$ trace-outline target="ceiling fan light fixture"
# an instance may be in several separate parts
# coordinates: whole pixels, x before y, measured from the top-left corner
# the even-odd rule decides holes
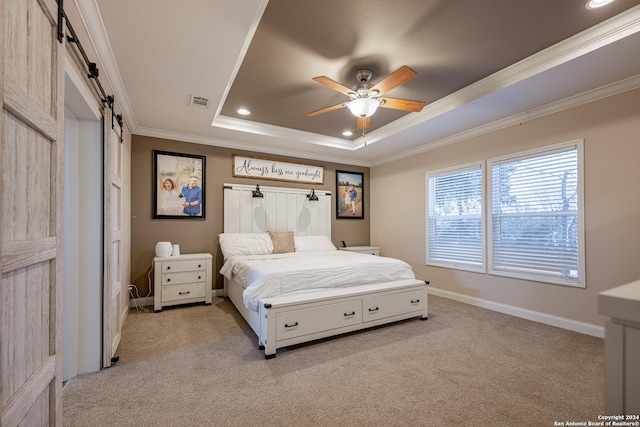
[[[615,0],[588,0],[586,4],[586,8],[589,9],[594,9],[599,8],[608,4],[614,1]]]
[[[364,118],[368,117],[374,114],[380,104],[379,100],[372,98],[361,98],[350,101],[347,106],[353,115],[357,117]]]
[[[325,76],[314,77],[312,80],[351,98],[350,102],[344,102],[317,110],[306,114],[307,117],[315,117],[319,115],[347,107],[358,120],[358,130],[370,127],[370,117],[376,112],[377,108],[383,106],[391,109],[412,112],[420,112],[426,103],[419,101],[391,98],[380,98],[386,93],[407,82],[418,75],[415,71],[405,65],[385,77],[374,86],[369,83],[372,74],[370,70],[360,70],[356,73],[356,77],[360,82],[354,90]]]

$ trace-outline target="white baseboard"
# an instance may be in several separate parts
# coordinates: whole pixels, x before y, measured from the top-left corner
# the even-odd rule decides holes
[[[148,306],[154,306],[154,297],[152,296],[150,297],[130,298],[129,303],[129,307],[132,308]],[[212,295],[218,297],[224,297],[224,289],[213,289]]]
[[[428,286],[428,293],[468,304],[537,322],[593,336],[601,338],[605,337],[605,331],[604,327],[573,320],[517,307],[490,301]]]
[[[517,307],[490,301],[428,286],[428,290],[429,294],[439,296],[475,306],[530,320],[557,327],[601,338],[604,338],[605,332],[604,327],[573,320]],[[132,308],[154,305],[154,297],[140,298],[130,299],[129,307]],[[213,295],[217,297],[224,297],[224,289],[213,289]]]

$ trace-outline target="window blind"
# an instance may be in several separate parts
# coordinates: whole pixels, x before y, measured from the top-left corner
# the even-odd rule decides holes
[[[492,273],[563,283],[579,283],[582,262],[580,246],[579,201],[583,197],[579,193],[578,150],[576,145],[564,148],[491,163],[491,209],[490,268]]]
[[[484,271],[483,253],[484,245],[482,185],[482,165],[478,164],[473,166],[445,172],[427,173],[427,206],[428,217],[427,234],[427,264],[479,271]]]

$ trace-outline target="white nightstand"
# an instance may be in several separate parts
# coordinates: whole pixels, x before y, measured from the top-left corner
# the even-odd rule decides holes
[[[348,246],[346,247],[341,247],[338,249],[342,250],[360,253],[364,254],[368,254],[372,255],[379,256],[379,247],[367,246]]]
[[[203,302],[207,305],[211,304],[212,292],[212,255],[208,253],[200,253],[196,254],[186,254],[175,256],[154,258],[154,311],[159,312],[165,306],[199,302]]]

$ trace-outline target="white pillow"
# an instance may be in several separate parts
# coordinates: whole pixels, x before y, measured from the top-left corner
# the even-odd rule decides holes
[[[225,233],[219,234],[219,241],[222,252],[225,259],[231,256],[242,255],[256,255],[271,254],[274,249],[273,243],[268,233]]]
[[[327,235],[315,235],[313,236],[294,236],[294,246],[296,252],[315,251],[333,251],[337,250]]]

